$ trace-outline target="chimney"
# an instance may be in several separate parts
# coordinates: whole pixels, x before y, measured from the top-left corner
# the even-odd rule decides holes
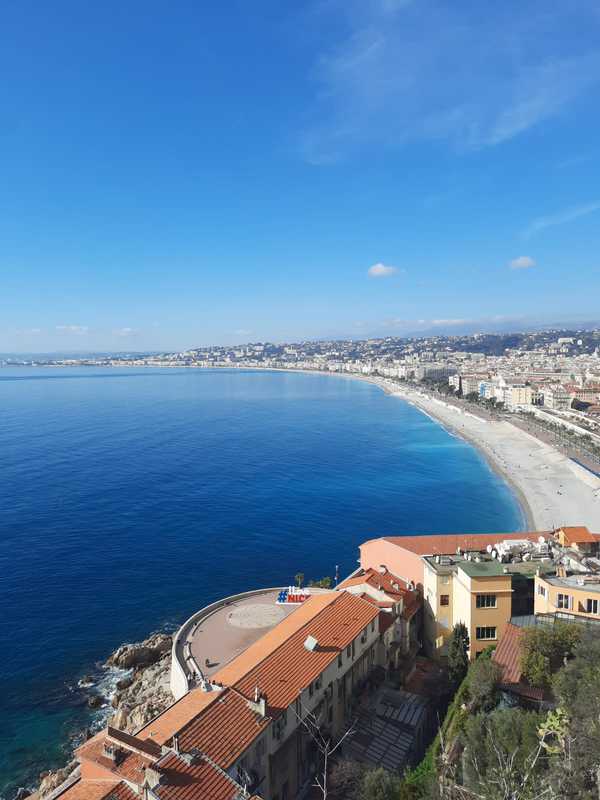
[[[179,752],[179,736],[176,732],[173,736],[173,750],[177,755]]]
[[[148,789],[153,789],[160,783],[161,779],[161,775],[159,771],[152,766],[148,766],[145,770],[144,775],[144,784]]]
[[[254,691],[254,699],[247,702],[252,711],[258,714],[263,718],[267,716],[267,698],[265,693],[261,692],[257,684]]]
[[[121,752],[119,748],[111,742],[105,740],[103,748],[103,756],[113,762],[115,765],[118,764]]]

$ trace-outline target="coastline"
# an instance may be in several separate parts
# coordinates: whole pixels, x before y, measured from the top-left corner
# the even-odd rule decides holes
[[[585,525],[591,530],[600,530],[600,479],[592,474],[550,445],[517,427],[507,420],[487,420],[472,413],[411,387],[404,386],[385,378],[354,374],[312,370],[296,370],[271,368],[263,371],[294,372],[359,380],[373,384],[389,395],[404,400],[434,421],[475,448],[489,466],[509,487],[515,497],[523,515],[523,531],[541,531],[554,529],[564,525]]]
[[[460,408],[428,395],[417,388],[407,387],[385,378],[351,373],[342,373],[314,370],[243,368],[247,371],[294,372],[363,381],[372,384],[389,396],[404,400],[450,433],[473,446],[490,467],[511,489],[521,509],[524,519],[524,530],[545,530],[563,524],[586,524],[593,530],[600,530],[600,479],[594,478],[556,450],[506,421],[490,421],[483,419],[464,408]],[[162,687],[167,688],[163,662],[147,666],[147,672],[137,669],[133,686],[120,686],[114,698],[112,693],[104,695],[106,713],[114,712],[118,715],[119,727],[135,729],[140,721],[140,715],[152,714],[157,709],[156,698]],[[554,514],[562,514],[556,525],[545,522],[549,506]],[[531,467],[522,470],[522,462],[529,458],[533,459]],[[541,479],[533,473],[542,469],[546,474]],[[168,694],[165,692],[160,701],[168,702]],[[569,516],[573,507],[576,515]],[[566,503],[566,496],[574,500]],[[128,670],[130,665],[119,665]],[[565,492],[558,493],[557,486]],[[146,640],[140,646],[149,645]],[[144,707],[137,711],[142,702]]]
[[[528,530],[549,530],[565,525],[585,525],[592,530],[600,530],[600,480],[554,448],[505,420],[487,420],[415,390],[388,384],[386,388],[390,394],[406,401],[476,448],[494,471],[504,479],[519,500]],[[374,379],[373,383],[380,386],[379,379]]]

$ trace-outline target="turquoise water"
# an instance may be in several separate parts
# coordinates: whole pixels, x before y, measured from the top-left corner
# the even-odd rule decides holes
[[[142,638],[155,629],[177,625],[194,610],[224,595],[260,586],[287,585],[298,570],[313,578],[333,574],[337,563],[343,576],[355,567],[358,543],[374,536],[438,532],[512,531],[522,526],[522,514],[512,493],[474,449],[410,406],[367,383],[330,376],[286,373],[182,370],[0,369],[0,606],[3,615],[0,630],[0,794],[11,798],[15,787],[30,784],[40,770],[61,764],[74,736],[95,721],[76,682],[86,673],[102,674],[99,665],[121,642]]]

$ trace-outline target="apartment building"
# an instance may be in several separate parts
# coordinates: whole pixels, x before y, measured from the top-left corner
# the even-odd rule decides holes
[[[564,389],[562,385],[559,386],[545,387],[543,392],[544,396],[544,406],[545,406],[552,410],[562,411],[570,409],[572,401],[571,395]]]
[[[410,669],[414,663],[414,658],[422,647],[423,605],[422,593],[412,581],[407,582],[392,573],[381,564],[378,569],[359,569],[338,585],[338,590],[344,590],[369,600],[380,609],[379,627],[381,633],[377,661],[380,665],[396,670],[403,668]]]
[[[569,563],[581,572],[586,570],[586,559],[595,558],[600,542],[600,535],[592,533],[586,528],[573,526],[552,531],[504,534],[464,534],[384,537],[367,541],[360,546],[360,563],[363,570],[387,570],[416,586],[423,596],[423,646],[426,653],[434,657],[444,657],[453,627],[460,621],[468,627],[471,643],[471,657],[475,658],[486,646],[499,642],[511,617],[552,611],[550,606],[543,605],[538,586],[543,579],[536,574],[554,570],[554,558],[570,559]],[[587,608],[587,596],[583,605]],[[600,574],[600,560],[597,565]]]
[[[375,665],[380,637],[379,618],[381,612],[377,605],[348,591],[311,596],[302,606],[212,676],[211,682],[192,690],[133,735],[107,728],[77,750],[81,777],[59,794],[60,800],[109,800],[137,800],[246,800],[256,795],[265,800],[292,800],[311,784],[317,759],[312,738],[304,733],[303,720],[309,715],[334,737],[344,730],[356,690]]]
[[[462,622],[468,629],[470,641],[470,657],[475,658],[491,644],[495,644],[500,640],[511,617],[517,613],[533,613],[533,578],[536,566],[527,562],[519,564],[504,564],[496,559],[469,552],[462,555],[426,557],[424,575],[425,620],[424,633],[425,650],[433,657],[445,657],[453,626]]]

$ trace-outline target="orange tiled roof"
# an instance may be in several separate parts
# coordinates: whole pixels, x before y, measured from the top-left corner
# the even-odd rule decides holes
[[[246,698],[233,689],[228,688],[218,694],[217,699],[202,712],[178,732],[180,750],[188,752],[193,748],[197,748],[218,764],[221,768],[226,769],[243,753],[256,737],[270,722],[270,717],[262,717],[251,709]]]
[[[120,782],[116,777],[114,780],[86,780],[80,779],[69,787],[57,797],[61,800],[101,800],[116,789]]]
[[[197,764],[189,765],[179,756],[174,754],[169,754],[159,763],[159,768],[164,780],[152,792],[162,800],[236,800],[240,795],[239,787],[232,779],[216,769],[205,760],[200,760]]]
[[[372,568],[361,571],[356,575],[346,579],[339,584],[338,589],[343,589],[348,588],[366,583],[374,588],[384,592],[391,597],[404,598],[405,594],[408,590],[408,584],[402,579],[397,577],[387,570],[384,573]]]
[[[515,625],[508,623],[493,656],[493,660],[502,670],[502,683],[507,684],[520,684],[522,677],[520,662],[521,653],[520,648],[524,629]]]
[[[138,731],[138,736],[146,736],[161,745],[167,742],[175,732],[182,728],[218,698],[220,693],[216,691],[207,692],[199,688],[193,689]]]
[[[134,792],[122,780],[109,792],[105,796],[105,800],[139,800],[139,796]]]
[[[552,532],[548,531],[538,532],[500,533],[482,534],[451,534],[439,535],[391,536],[381,537],[386,541],[419,555],[451,555],[456,553],[457,548],[464,550],[484,550],[488,544],[493,544],[505,539],[527,539],[535,542],[540,535],[552,536]]]
[[[567,526],[560,529],[563,533],[567,544],[586,543],[586,542],[595,543],[599,540],[596,535],[592,534],[586,526]]]
[[[374,588],[382,591],[394,600],[402,598],[404,604],[402,615],[403,619],[410,619],[420,608],[422,601],[418,593],[408,588],[408,583],[387,570],[383,573],[373,568],[361,570],[358,574],[345,580],[339,584],[338,589],[346,589],[366,583]],[[376,602],[363,592],[360,596],[374,604]],[[380,602],[378,607],[385,607]]]
[[[134,752],[123,751],[123,756],[117,764],[109,758],[104,755],[104,744],[107,737],[107,732],[105,729],[77,749],[76,754],[80,762],[89,761],[108,770],[116,776],[140,785],[143,783],[146,767],[153,763],[156,759],[149,756],[143,756]]]
[[[336,592],[332,591],[327,593],[313,595],[287,617],[266,633],[239,655],[221,669],[213,676],[212,680],[229,686],[233,685],[268,656],[291,636],[303,627],[328,606],[335,602],[338,596]]]
[[[303,689],[316,679],[331,662],[336,659],[340,651],[347,647],[378,614],[378,609],[362,599],[347,592],[340,592],[334,601],[317,616],[291,637],[237,683],[236,688],[249,698],[257,685],[266,694],[270,714],[276,715],[291,704]],[[317,640],[319,646],[313,651],[308,651],[303,645],[309,634]]]

